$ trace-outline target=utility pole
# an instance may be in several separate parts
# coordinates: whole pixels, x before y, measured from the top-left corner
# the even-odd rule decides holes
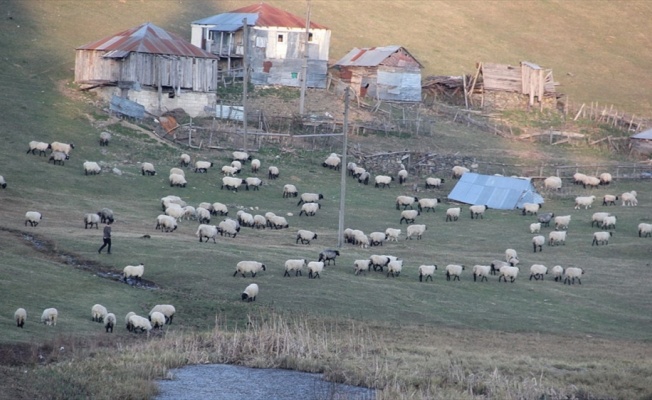
[[[349,96],[350,92],[350,87],[345,87],[345,105],[343,125],[343,148],[341,165],[341,182],[340,186],[341,190],[340,197],[338,233],[338,248],[342,248],[343,244],[344,219],[345,211],[345,199],[346,189],[347,167],[348,133],[348,122],[349,104],[350,100]]]
[[[244,18],[243,21],[243,66],[244,70],[243,85],[242,101],[243,107],[243,140],[244,138],[243,151],[246,152],[247,150],[247,97],[248,93],[249,71],[248,51],[249,33],[247,21],[247,18]]]
[[[307,75],[309,52],[309,41],[310,19],[311,10],[310,5],[310,0],[307,0],[306,27],[303,43],[303,53],[302,68],[300,76],[301,78],[300,105],[299,115],[304,116],[305,98],[307,86]]]

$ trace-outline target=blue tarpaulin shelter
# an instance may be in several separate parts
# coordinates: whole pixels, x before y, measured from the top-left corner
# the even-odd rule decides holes
[[[543,197],[537,193],[534,187],[529,179],[498,176],[492,175],[484,175],[475,173],[467,172],[460,179],[448,196],[449,200],[470,204],[486,205],[490,208],[511,210],[517,208],[522,208],[524,203],[535,203],[542,204],[544,201]]]

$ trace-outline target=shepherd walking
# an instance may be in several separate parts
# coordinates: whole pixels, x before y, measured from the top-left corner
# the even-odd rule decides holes
[[[111,255],[111,221],[107,221],[106,224],[103,229],[103,245],[98,249],[98,253],[101,253],[104,248],[108,245],[107,253]]]

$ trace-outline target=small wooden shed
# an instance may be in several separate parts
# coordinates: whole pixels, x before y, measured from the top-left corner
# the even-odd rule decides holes
[[[421,74],[422,64],[413,57],[404,47],[397,45],[389,45],[391,46],[364,48],[354,48],[333,66],[336,76],[344,82],[349,84],[361,98],[367,96],[381,100],[407,102],[421,102]]]
[[[648,155],[652,154],[652,129],[648,129],[630,137],[631,148],[633,152],[643,155]]]

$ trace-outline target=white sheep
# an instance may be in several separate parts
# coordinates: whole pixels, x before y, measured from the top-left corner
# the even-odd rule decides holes
[[[23,308],[19,308],[15,311],[14,315],[14,319],[16,322],[16,326],[20,328],[23,328],[26,321],[27,315],[27,311]]]
[[[445,180],[441,178],[427,177],[429,178],[426,178],[425,188],[427,189],[434,188],[439,189],[441,185],[445,182]]]
[[[227,188],[228,190],[232,190],[236,192],[237,192],[239,187],[242,185],[243,181],[241,178],[231,177],[223,177],[222,180],[222,184],[221,189]]]
[[[69,160],[69,156],[64,153],[56,151],[52,152],[49,158],[48,163],[51,161],[53,162],[53,165],[56,165],[58,163],[63,166],[65,161]]]
[[[360,230],[354,230],[351,232],[352,238],[352,242],[354,245],[358,245],[362,248],[364,248],[369,247],[370,243],[370,241],[366,234],[364,234],[364,232]]]
[[[562,187],[562,179],[556,176],[549,176],[551,177],[547,177],[544,181],[544,188],[548,190],[560,190]]]
[[[237,174],[238,172],[237,168],[234,167],[229,165],[226,165],[221,168],[221,170],[222,174],[226,176],[233,176]]]
[[[167,208],[172,204],[176,204],[182,207],[187,206],[186,202],[182,200],[179,196],[171,195],[169,195],[162,198],[161,199],[161,207],[163,211]]]
[[[406,207],[410,207],[410,209],[414,209],[412,205],[420,200],[417,197],[400,195],[401,196],[397,196],[396,201],[396,210],[400,210],[401,205],[405,211]]]
[[[303,203],[315,203],[324,198],[323,194],[317,193],[302,193],[299,201],[296,206],[300,206]]]
[[[614,205],[616,205],[616,201],[620,198],[616,195],[607,194],[603,196],[603,206]]]
[[[224,221],[219,222],[218,227],[221,236],[225,235],[229,237],[235,238],[240,231],[240,227],[239,222],[235,220],[227,217]]]
[[[208,242],[211,237],[216,244],[216,238],[219,232],[217,226],[213,225],[204,224],[200,224],[195,234],[199,239],[201,243],[203,238],[207,238],[205,242]]]
[[[131,324],[130,320],[131,316],[136,315],[135,312],[130,312],[126,314],[125,319],[126,329],[131,332],[133,330],[133,326]]]
[[[283,190],[283,198],[293,197],[297,197],[298,195],[298,191],[295,185],[291,184],[285,184]]]
[[[450,264],[445,267],[446,273],[446,277],[448,281],[457,279],[459,282],[461,273],[465,268],[465,266],[463,265]]]
[[[338,154],[333,153],[332,154],[328,156],[322,164],[323,167],[332,169],[336,170],[340,170],[341,165],[341,161],[340,157],[336,155]]]
[[[364,185],[368,185],[370,176],[370,173],[366,171],[363,172],[357,176],[358,182],[364,184]]]
[[[404,222],[405,220],[406,224],[414,223],[416,218],[421,213],[417,210],[403,210],[401,213],[401,218],[399,223],[402,224],[403,220]]]
[[[539,236],[535,236],[532,238],[533,250],[535,252],[537,252],[537,247],[541,253],[542,252],[543,244],[545,244],[546,240],[544,236],[542,235],[537,235]]]
[[[100,133],[99,145],[102,146],[108,146],[112,136],[111,133],[107,132],[108,131],[104,131]]]
[[[592,196],[579,196],[575,198],[575,209],[579,209],[583,206],[586,210],[587,209],[591,207],[596,197],[595,195],[590,195]]]
[[[104,322],[105,317],[108,313],[107,308],[100,304],[96,304],[92,306],[91,311],[92,316],[91,320],[94,322]]]
[[[606,229],[611,229],[611,228],[615,229],[617,220],[616,216],[612,215],[609,215],[603,219],[601,228]]]
[[[178,220],[182,218],[185,214],[185,210],[181,207],[175,204],[173,204],[165,210],[165,214],[174,218]]]
[[[224,204],[220,202],[216,202],[212,204],[211,214],[224,216],[228,215],[228,207]]]
[[[592,176],[588,176],[584,179],[583,183],[583,187],[585,188],[589,187],[590,188],[597,188],[601,183],[600,179],[598,177]]]
[[[422,239],[422,235],[424,234],[427,229],[426,225],[424,224],[414,224],[408,226],[406,232],[406,240],[408,239],[412,239],[413,235],[414,237],[415,235],[418,240]]]
[[[214,163],[213,162],[205,161],[196,161],[195,164],[194,172],[197,173],[207,173],[208,169],[214,165]]]
[[[606,173],[602,173],[599,175],[600,185],[608,185],[612,182],[613,178],[611,174],[604,172]]]
[[[500,275],[499,276],[499,282],[500,282],[502,278],[506,283],[509,276],[511,283],[513,283],[516,279],[519,271],[519,267],[515,266],[502,266],[499,270]]]
[[[387,242],[388,241],[394,241],[398,242],[399,238],[401,234],[401,229],[389,228],[387,228],[385,232]]]
[[[124,267],[122,277],[123,281],[128,282],[129,279],[134,279],[137,281],[141,281],[144,273],[144,264],[140,263],[139,265],[128,265]]]
[[[530,269],[530,275],[529,280],[535,279],[536,280],[540,280],[538,279],[544,280],[544,275],[548,273],[548,268],[541,264],[533,264]]]
[[[629,191],[631,192],[626,192],[622,194],[621,195],[622,206],[637,206],[638,202],[637,201],[637,192],[635,191]]]
[[[255,277],[258,272],[267,270],[265,264],[255,261],[241,261],[236,264],[236,269],[233,275],[235,277],[239,272],[244,278],[246,275],[246,273],[251,273],[251,277]]]
[[[399,180],[399,184],[402,184],[407,181],[408,175],[408,171],[405,169],[401,169],[398,173]]]
[[[258,159],[253,159],[251,162],[251,172],[253,173],[257,173],[259,170],[261,166],[261,161]]]
[[[157,217],[157,224],[155,229],[159,229],[167,233],[172,232],[177,229],[177,223],[176,219],[170,216],[162,214]]]
[[[496,275],[499,271],[501,267],[506,266],[514,266],[509,263],[505,261],[499,260],[493,260],[491,264],[490,265],[491,269],[490,271],[491,275]]]
[[[302,269],[306,266],[307,262],[305,259],[288,259],[285,263],[285,268],[284,277],[286,276],[290,276],[290,272],[294,271],[296,276],[302,275]]]
[[[265,229],[267,225],[267,219],[262,215],[257,214],[253,216],[253,227],[257,229]]]
[[[403,264],[403,260],[395,259],[397,260],[391,260],[387,265],[387,272],[386,276],[389,277],[391,273],[392,278],[393,277],[398,277],[400,274],[402,270]]]
[[[594,224],[599,227],[600,226],[602,226],[604,219],[610,215],[610,213],[606,212],[594,212],[592,216],[591,227],[592,225],[593,228]]]
[[[43,217],[41,213],[36,211],[27,211],[25,215],[25,227],[28,223],[33,227],[37,226],[42,219]]]
[[[171,324],[174,316],[176,312],[176,310],[174,306],[169,304],[158,304],[160,305],[155,305],[150,312],[149,315],[151,315],[155,312],[161,312],[165,317],[165,323],[167,324]]]
[[[190,165],[191,159],[189,155],[184,153],[185,154],[181,154],[179,158],[180,166],[183,167],[187,167]]]
[[[307,264],[308,271],[309,269],[309,273],[308,275],[309,279],[320,278],[320,273],[323,272],[324,266],[324,261],[312,261]]]
[[[251,301],[256,301],[256,298],[259,292],[259,288],[257,284],[253,283],[247,286],[242,293],[241,296],[242,301],[253,302]]]
[[[194,207],[190,206],[186,206],[182,208],[183,212],[182,218],[187,220],[191,220],[197,219],[197,211]]]
[[[107,314],[104,319],[104,325],[106,333],[113,332],[113,329],[117,321],[116,317],[114,313],[107,313]]]
[[[99,230],[100,216],[95,213],[88,213],[84,215],[84,219],[85,229],[92,228],[94,224],[97,230],[98,228]]]
[[[565,215],[563,216],[558,216],[554,217],[555,230],[567,230],[571,220],[571,215]]]
[[[231,167],[235,169],[235,174],[239,173],[240,172],[242,168],[242,164],[240,161],[236,160],[235,160],[231,162]]]
[[[390,187],[390,183],[392,182],[394,178],[390,176],[380,175],[379,175],[374,178],[375,180],[375,187],[378,187],[382,185],[383,189],[385,187]]]
[[[232,160],[235,161],[239,161],[242,163],[246,163],[246,161],[251,160],[251,155],[246,152],[242,151],[233,151],[232,156]]]
[[[587,177],[588,176],[584,174],[578,172],[573,175],[573,183],[577,185],[580,184],[584,185],[583,184]]]
[[[437,198],[422,198],[418,200],[418,210],[420,211],[424,211],[429,212],[431,209],[434,213],[436,205],[441,202],[441,199]]]
[[[580,279],[584,272],[582,268],[574,267],[569,267],[565,269],[564,274],[564,284],[568,283],[569,285],[575,283],[575,279],[577,279],[579,284],[581,285],[581,281]]]
[[[365,272],[365,273],[370,270],[370,262],[372,262],[368,259],[359,259],[354,261],[354,267],[355,275],[359,275],[361,272]]]
[[[373,271],[380,270],[380,272],[382,272],[384,267],[387,266],[390,261],[397,259],[397,258],[393,256],[381,255],[371,255],[369,259],[370,261],[370,266],[375,270]]]
[[[152,163],[148,162],[143,162],[141,165],[141,173],[143,176],[146,175],[152,176],[156,175],[156,171],[154,166]]]
[[[4,176],[0,175],[0,187],[4,189],[5,187],[6,189],[7,184],[5,179]]]
[[[457,165],[452,168],[452,175],[453,179],[458,179],[465,173],[469,172],[471,171],[467,168],[462,166],[457,166]]]
[[[303,213],[307,216],[315,216],[317,212],[317,210],[321,208],[321,205],[318,203],[303,203],[301,207],[301,210],[299,214],[300,217]]]
[[[433,280],[433,276],[436,269],[437,271],[437,265],[432,264],[434,265],[420,265],[418,271],[419,269],[419,281],[422,282],[425,278],[426,283],[429,277],[432,282]]]
[[[652,236],[652,224],[648,223],[640,223],[638,226],[638,233],[639,237],[645,237]]]
[[[386,239],[386,233],[377,231],[378,232],[371,232],[368,237],[369,237],[369,245],[372,246],[383,246],[383,243]]]
[[[539,233],[541,229],[541,225],[543,225],[539,222],[535,223],[531,223],[530,226],[530,231],[532,234],[537,233]]]
[[[313,240],[317,239],[317,234],[311,231],[307,230],[298,230],[295,243],[296,245],[300,240],[302,244],[305,244],[310,245],[311,240]]]
[[[239,210],[236,215],[237,217],[238,222],[243,226],[248,227],[253,227],[254,223],[253,219],[253,215],[243,210]]]
[[[523,206],[522,215],[536,215],[538,212],[541,206],[541,204],[535,203],[524,203]]]
[[[553,231],[549,233],[549,239],[548,244],[549,246],[553,246],[561,244],[565,245],[567,231]]]
[[[602,244],[604,245],[608,245],[609,240],[613,233],[611,232],[605,231],[601,231],[599,232],[594,232],[593,237],[592,246],[594,245],[598,245]]]
[[[48,308],[43,311],[41,318],[41,322],[49,326],[56,326],[57,321],[58,317],[58,310],[55,308]]]
[[[268,169],[268,179],[272,180],[276,179],[280,176],[280,172],[278,167],[274,166],[270,166]]]
[[[169,179],[170,187],[180,187],[185,188],[187,184],[187,182],[184,176],[179,174],[170,174]]]
[[[149,319],[152,324],[152,327],[156,329],[156,328],[161,329],[164,327],[166,320],[165,315],[158,311],[154,311],[156,312],[153,312],[149,315]]]
[[[509,248],[505,250],[505,260],[510,263],[515,262],[513,261],[518,260],[518,255],[516,250],[511,248]]]
[[[51,145],[48,143],[36,141],[30,141],[29,144],[29,148],[27,152],[27,154],[31,152],[31,153],[35,155],[37,150],[39,152],[39,156],[41,155],[45,156],[47,155],[46,150],[51,149]]]
[[[564,270],[563,266],[557,265],[553,267],[552,267],[551,271],[554,281],[558,281],[561,282],[563,278]]]
[[[129,323],[131,327],[132,332],[137,333],[150,332],[152,328],[151,322],[146,318],[136,315],[132,315],[129,319]]]
[[[485,212],[489,207],[486,205],[473,205],[469,207],[470,215],[472,219],[476,219],[479,217],[483,219],[485,217],[483,217]]]
[[[289,225],[285,217],[281,216],[278,216],[274,215],[269,219],[270,225],[273,229],[280,229],[287,228],[290,226]]]
[[[253,191],[254,190],[259,190],[263,183],[261,179],[257,177],[247,177],[245,180],[246,190],[249,190],[250,185],[251,186]]]
[[[491,271],[491,266],[489,265],[474,265],[472,271],[473,273],[474,283],[479,276],[480,278],[481,283],[483,280],[488,281],[488,276],[490,275]]]
[[[358,168],[357,164],[354,162],[348,162],[347,165],[347,174],[350,176],[354,176],[354,172],[356,168]]]
[[[54,141],[50,145],[50,147],[53,152],[60,152],[69,155],[71,150],[75,148],[75,147],[73,143],[68,144]]]
[[[446,222],[451,221],[456,221],[458,220],[461,213],[461,208],[459,207],[452,207],[447,209],[446,214]]]

